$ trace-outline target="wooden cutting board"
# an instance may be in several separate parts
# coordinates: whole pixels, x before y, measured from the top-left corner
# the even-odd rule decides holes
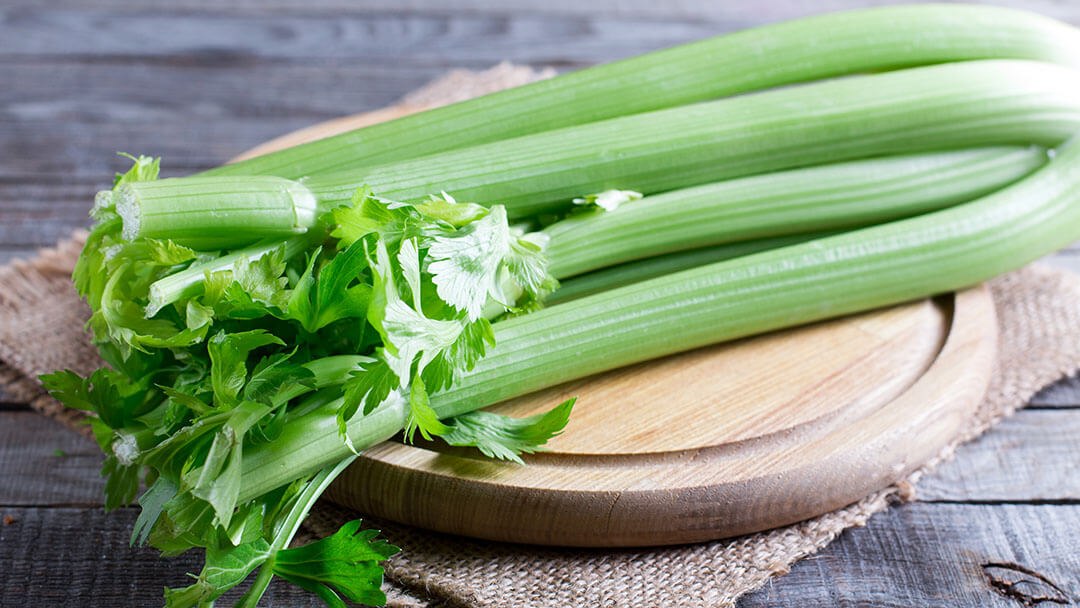
[[[550,452],[526,457],[527,466],[493,462],[472,451],[431,444],[409,446],[392,440],[369,449],[328,491],[329,499],[364,513],[438,531],[502,541],[573,546],[646,546],[701,541],[738,535],[796,522],[847,505],[900,479],[936,455],[954,436],[985,393],[995,356],[997,324],[988,290],[978,287],[956,294],[702,349],[593,376],[488,408],[517,417],[542,412],[574,395],[578,398],[567,430],[549,443]],[[426,108],[422,105],[401,105],[310,127],[259,146],[240,158],[268,152]]]

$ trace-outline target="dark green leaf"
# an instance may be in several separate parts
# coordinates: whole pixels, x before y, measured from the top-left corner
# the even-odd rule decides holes
[[[265,562],[271,555],[269,544],[263,538],[253,542],[234,547],[210,548],[206,550],[205,565],[196,582],[191,586],[180,589],[166,589],[165,593],[166,607],[171,608],[189,608],[207,605],[228,590],[244,581],[249,574]]]
[[[214,508],[216,520],[222,527],[228,527],[237,503],[240,487],[244,435],[265,416],[270,412],[270,408],[258,403],[247,401],[240,404],[232,411],[229,419],[215,435],[213,441],[202,465],[193,471],[192,475],[199,473],[190,494],[206,501]]]
[[[250,379],[244,387],[243,392],[244,399],[269,405],[273,405],[273,399],[278,395],[282,388],[290,387],[298,384],[313,388],[314,375],[308,368],[288,360],[296,354],[295,348],[292,352],[276,354],[262,358],[253,370]]]
[[[103,462],[101,475],[107,478],[105,488],[106,500],[105,509],[110,511],[129,504],[135,500],[139,487],[139,478],[140,466],[133,463],[124,464],[115,456],[110,456]]]
[[[346,608],[341,596],[350,601],[374,606],[383,605],[387,599],[381,589],[383,573],[380,563],[400,550],[383,540],[377,540],[378,530],[360,530],[361,520],[354,520],[343,525],[334,535],[301,547],[279,551],[274,562],[274,573],[291,582],[318,595],[330,606]]]
[[[38,376],[39,380],[52,397],[59,401],[67,407],[88,411],[96,411],[98,398],[91,395],[91,383],[85,380],[74,371],[68,369]]]
[[[151,544],[166,553],[177,554],[194,547],[205,547],[219,545],[218,527],[214,525],[215,513],[213,507],[204,500],[195,497],[188,491],[181,489],[179,493],[165,503],[164,512],[159,518],[158,523],[151,531],[149,539]]]
[[[253,319],[268,315],[281,316],[286,308],[288,299],[285,252],[284,244],[254,259],[238,259],[230,270],[224,270],[206,274],[203,283],[203,294],[200,299],[202,305],[212,308],[216,317],[225,318]]]
[[[239,392],[247,380],[247,368],[246,363],[249,353],[256,348],[269,345],[285,345],[282,340],[264,330],[257,329],[249,331],[228,334],[223,331],[218,332],[209,341],[207,346],[211,362],[211,377],[216,407],[221,408],[235,405]]]
[[[170,401],[182,406],[190,410],[197,415],[203,415],[212,412],[212,407],[200,399],[175,388],[163,386],[157,387],[164,392]]]
[[[331,236],[340,240],[339,248],[349,248],[369,234],[377,234],[384,235],[397,234],[399,239],[406,213],[401,210],[394,210],[372,198],[370,188],[363,186],[354,192],[351,206],[333,210],[333,219],[335,226]]]
[[[118,372],[107,368],[100,368],[93,372],[89,378],[83,378],[71,370],[66,370],[40,376],[46,390],[55,398],[69,407],[94,412],[105,424],[114,429],[121,429],[132,425],[135,417],[143,412],[141,406],[147,398],[144,386],[134,383]]]
[[[383,360],[379,360],[370,364],[365,364],[363,369],[351,372],[351,377],[343,384],[345,403],[345,421],[351,418],[361,405],[364,416],[368,414],[380,403],[385,400],[398,384],[398,378]]]
[[[365,283],[351,284],[360,277],[368,265],[362,241],[355,241],[345,250],[336,255],[318,271],[317,278],[313,278],[313,270],[318,252],[312,256],[304,273],[293,290],[288,302],[286,317],[299,321],[306,331],[313,333],[333,322],[347,318],[362,318],[366,316],[371,287]]]
[[[137,543],[143,546],[162,513],[167,502],[176,496],[178,489],[174,483],[160,476],[139,499],[141,510],[133,528],[130,543],[133,547]]]
[[[494,332],[488,319],[481,318],[466,325],[457,338],[449,347],[442,350],[422,372],[422,377],[431,392],[444,390],[450,387],[458,372],[472,370],[480,359],[485,355],[487,347],[495,345]]]

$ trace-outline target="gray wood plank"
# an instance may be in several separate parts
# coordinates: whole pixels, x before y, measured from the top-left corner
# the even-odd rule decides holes
[[[622,18],[599,14],[563,16],[549,15],[430,12],[274,15],[252,11],[245,14],[220,14],[209,20],[206,14],[171,10],[109,12],[107,19],[97,10],[61,10],[43,7],[8,10],[0,25],[0,55],[0,61],[21,57],[38,59],[61,57],[68,61],[82,59],[94,62],[126,62],[132,59],[162,59],[171,64],[210,61],[234,66],[286,61],[339,63],[343,58],[399,66],[413,65],[445,67],[485,65],[495,58],[522,63],[570,65],[608,61],[730,31],[736,24],[726,26],[700,21],[659,21],[649,18]]]
[[[155,66],[63,65],[0,65],[0,82],[15,82],[16,86],[0,87],[0,181],[13,187],[30,182],[45,186],[74,178],[91,178],[105,182],[126,163],[115,154],[119,151],[163,157],[164,175],[183,174],[215,166],[256,144],[319,121],[383,107],[445,72],[440,67],[396,71],[362,63],[333,67],[266,65],[248,69],[211,68],[163,69]],[[52,78],[40,76],[48,70]]]
[[[284,118],[313,121],[381,107],[446,72],[449,67],[388,65],[373,58],[343,56],[333,65],[317,65],[268,62],[251,65],[231,65],[210,59],[190,65],[163,66],[150,63],[114,64],[103,61],[87,63],[62,59],[46,62],[17,61],[0,63],[0,79],[18,85],[0,89],[0,120],[13,123],[58,122],[72,125],[128,123],[128,128],[161,126],[177,117],[225,124],[235,118],[259,118],[269,123]],[[498,58],[480,61],[477,68],[486,68],[499,62]],[[42,78],[42,70],[47,67],[52,77]]]
[[[1075,408],[1080,407],[1080,376],[1071,376],[1045,388],[1033,397],[1030,403],[1032,407],[1061,408]]]
[[[917,485],[916,496],[921,501],[987,502],[1056,502],[1080,504],[1080,409],[1028,409],[1019,412],[976,440],[958,448],[954,459],[942,465]]]
[[[783,606],[966,607],[1000,607],[1072,605],[1080,599],[1080,509],[1079,505],[995,505],[925,504],[916,503],[895,508],[873,517],[866,528],[852,528],[821,552],[794,565],[789,574],[740,599],[739,608]],[[1015,566],[1038,573],[1058,587],[1016,570]],[[990,581],[1009,589],[1010,597],[996,590]],[[1048,597],[1059,598],[1051,604]],[[1017,583],[1022,577],[1030,582]]]
[[[129,546],[128,540],[138,509],[126,508],[107,514],[100,508],[57,508],[0,506],[0,530],[0,606],[26,605],[60,607],[109,606],[161,606],[163,586],[182,587],[192,583],[186,572],[199,572],[201,557],[196,551],[172,558],[159,558],[156,550]],[[323,605],[317,597],[282,581],[275,581],[260,604],[264,606],[284,605],[300,607]],[[243,585],[236,591],[221,598],[220,605],[233,605],[243,589]]]
[[[810,3],[793,0],[771,0],[767,2],[707,2],[700,0],[592,0],[585,2],[570,0],[552,0],[540,3],[523,0],[368,0],[359,3],[346,0],[313,0],[301,4],[293,0],[235,0],[225,3],[208,0],[174,0],[168,4],[171,10],[217,14],[257,13],[262,14],[366,14],[374,12],[534,15],[600,15],[668,20],[707,20],[752,25],[841,10],[894,4],[893,0],[820,0]],[[980,3],[1020,7],[1052,17],[1075,21],[1080,20],[1080,8],[1072,3],[1052,0],[1006,0],[984,1]],[[146,4],[137,0],[52,0],[49,6],[78,9],[91,8],[114,12],[145,10]],[[39,6],[35,0],[6,0],[13,9]]]
[[[104,481],[99,474],[103,456],[97,445],[91,440],[33,411],[0,411],[0,505],[23,506],[103,505]]]
[[[1003,607],[1023,605],[994,591],[990,580],[1009,580],[1010,574],[1000,564],[1013,564],[1040,574],[1059,588],[1030,583],[1015,585],[1014,594],[1058,594],[1071,602],[1080,596],[1080,583],[1075,575],[1080,569],[1080,537],[1072,533],[1080,524],[1080,507],[1072,506],[912,504],[876,516],[868,528],[850,530],[819,554],[796,564],[790,574],[743,598],[739,606],[897,606]],[[1,507],[0,517],[13,520],[0,528],[0,604],[29,596],[48,606],[82,606],[93,596],[98,605],[158,605],[161,584],[184,585],[183,571],[198,568],[198,556],[188,555],[160,561],[152,551],[128,548],[126,540],[135,517],[135,509],[123,509],[108,516],[97,509]],[[265,605],[280,601],[295,605],[318,605],[313,599],[280,585]]]
[[[0,265],[5,265],[17,259],[28,259],[33,256],[38,247],[30,246],[10,246],[0,245]]]

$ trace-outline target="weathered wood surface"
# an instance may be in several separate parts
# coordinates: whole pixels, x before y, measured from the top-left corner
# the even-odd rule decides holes
[[[138,513],[138,508],[125,508],[106,514],[101,507],[0,507],[0,587],[0,606],[24,605],[79,608],[89,606],[160,606],[162,586],[184,587],[192,583],[185,573],[199,572],[202,557],[194,553],[171,558],[160,558],[156,550],[129,546],[127,540]],[[275,580],[260,605],[271,606],[314,607],[323,605],[316,596],[282,582]],[[233,592],[220,599],[220,605],[231,605],[239,599],[240,592]]]
[[[206,169],[260,142],[320,120],[381,107],[452,67],[484,68],[507,58],[570,69],[712,34],[815,12],[889,3],[852,0],[741,2],[627,0],[523,2],[519,0],[368,0],[362,4],[345,0],[175,0],[161,8],[136,0],[5,0],[0,7],[0,263],[29,254],[87,223],[86,210],[94,192],[108,183],[111,172],[126,167],[115,151],[162,155],[167,176]],[[1079,449],[1080,381],[1073,380],[1035,397],[1033,404],[982,439],[959,449],[957,458],[919,486],[919,501],[874,517],[868,528],[851,530],[817,556],[796,564],[791,573],[741,601],[742,606],[862,605],[905,606],[1021,606],[1043,596],[1043,606],[1080,604],[1080,548]],[[0,529],[0,605],[106,605],[159,606],[161,585],[186,583],[180,572],[196,567],[194,556],[161,563],[151,551],[128,549],[127,540],[135,510],[103,515],[94,443],[30,413],[17,399],[0,392],[0,519],[14,518]],[[1013,584],[1011,598],[992,590],[991,576],[1007,589],[1011,570],[986,563],[1013,563],[1045,575],[1067,599],[1042,582]],[[1080,24],[1080,4],[1049,0],[1013,1],[1008,3]],[[284,590],[274,603],[316,606],[307,595]],[[1080,249],[1054,256],[1055,263],[1080,271]]]
[[[1048,387],[1034,396],[1030,402],[1031,406],[1043,408],[1066,407],[1072,407],[1080,402],[1080,377],[1073,376],[1062,380],[1051,387]]]
[[[62,506],[96,506],[101,504],[101,497],[104,490],[104,479],[92,472],[102,464],[101,451],[93,441],[35,412],[27,410],[1,411],[0,445],[0,502],[4,507],[17,506],[57,507]]]
[[[841,540],[817,555],[796,564],[786,576],[745,597],[738,604],[743,608],[773,606],[872,606],[877,607],[954,606],[1006,607],[1062,604],[1071,606],[1080,596],[1080,537],[1075,532],[1080,524],[1080,506],[1032,505],[913,504],[874,516],[867,528],[847,530]],[[1003,585],[1021,575],[1030,581],[998,593],[991,584],[991,580]],[[1017,567],[1037,572],[1044,580],[1021,570]]]
[[[867,528],[850,530],[819,554],[795,565],[791,573],[743,599],[740,606],[853,605],[894,606],[1020,606],[1024,604],[996,593],[988,581],[1005,577],[1011,572],[983,565],[1014,564],[1039,573],[1057,585],[1075,603],[1080,596],[1080,534],[1079,475],[1073,465],[1060,475],[1029,474],[1048,461],[1080,463],[1080,445],[1075,441],[1080,411],[1076,406],[1025,409],[979,440],[959,448],[956,458],[919,484],[917,503],[899,506],[873,518]],[[136,511],[128,508],[106,516],[100,509],[101,484],[95,475],[101,458],[91,440],[27,411],[1,411],[0,416],[0,518],[15,519],[0,529],[0,603],[28,596],[48,599],[48,605],[79,606],[91,592],[104,601],[137,593],[130,605],[155,605],[160,584],[181,584],[180,570],[196,568],[197,560],[188,556],[159,563],[152,551],[128,549],[127,539]],[[279,599],[298,605],[316,605],[279,587]],[[1035,584],[1024,584],[1015,593],[1034,593]],[[959,481],[964,484],[945,493],[937,489]],[[29,481],[51,476],[50,485]],[[1053,389],[1049,398],[1067,389]]]
[[[250,14],[269,15],[278,14],[295,15],[329,13],[340,15],[366,14],[375,12],[453,14],[495,14],[515,18],[534,15],[563,17],[572,16],[604,22],[616,18],[648,19],[660,23],[676,21],[704,21],[735,24],[739,27],[748,27],[768,22],[839,10],[895,4],[892,0],[820,0],[810,3],[793,0],[774,0],[753,3],[707,2],[700,0],[670,0],[662,3],[651,0],[604,0],[585,2],[578,0],[554,0],[530,3],[519,0],[446,0],[434,3],[430,0],[366,0],[361,3],[344,0],[316,0],[305,2],[294,0],[237,0],[224,4],[216,0],[172,0],[168,6],[169,10],[180,12],[213,12],[219,14]],[[1000,0],[982,3],[1020,7],[1071,22],[1080,20],[1080,7],[1060,0]],[[112,14],[123,14],[132,10],[145,9],[147,4],[139,0],[51,0],[50,7],[84,9],[89,5]],[[5,0],[13,8],[41,6],[39,0]]]
[[[1080,416],[1077,411],[1059,407],[1046,409],[1035,407],[1004,421],[990,433],[971,446],[965,446],[956,459],[942,465],[936,473],[918,483],[917,496],[920,501],[1000,503],[1015,502],[1080,503]]]

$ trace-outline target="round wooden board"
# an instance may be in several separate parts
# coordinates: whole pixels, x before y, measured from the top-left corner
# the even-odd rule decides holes
[[[703,541],[749,533],[795,522],[847,505],[904,477],[941,451],[985,394],[996,352],[996,324],[992,300],[984,287],[964,292],[702,349],[589,377],[494,406],[490,410],[517,416],[542,412],[572,396],[578,397],[567,431],[547,444],[551,451],[526,457],[527,466],[490,461],[471,451],[430,444],[410,446],[390,441],[365,451],[326,493],[331,500],[368,514],[434,530],[501,541],[571,546],[644,546]],[[242,157],[301,143],[425,108],[398,106],[322,124],[265,143]]]

